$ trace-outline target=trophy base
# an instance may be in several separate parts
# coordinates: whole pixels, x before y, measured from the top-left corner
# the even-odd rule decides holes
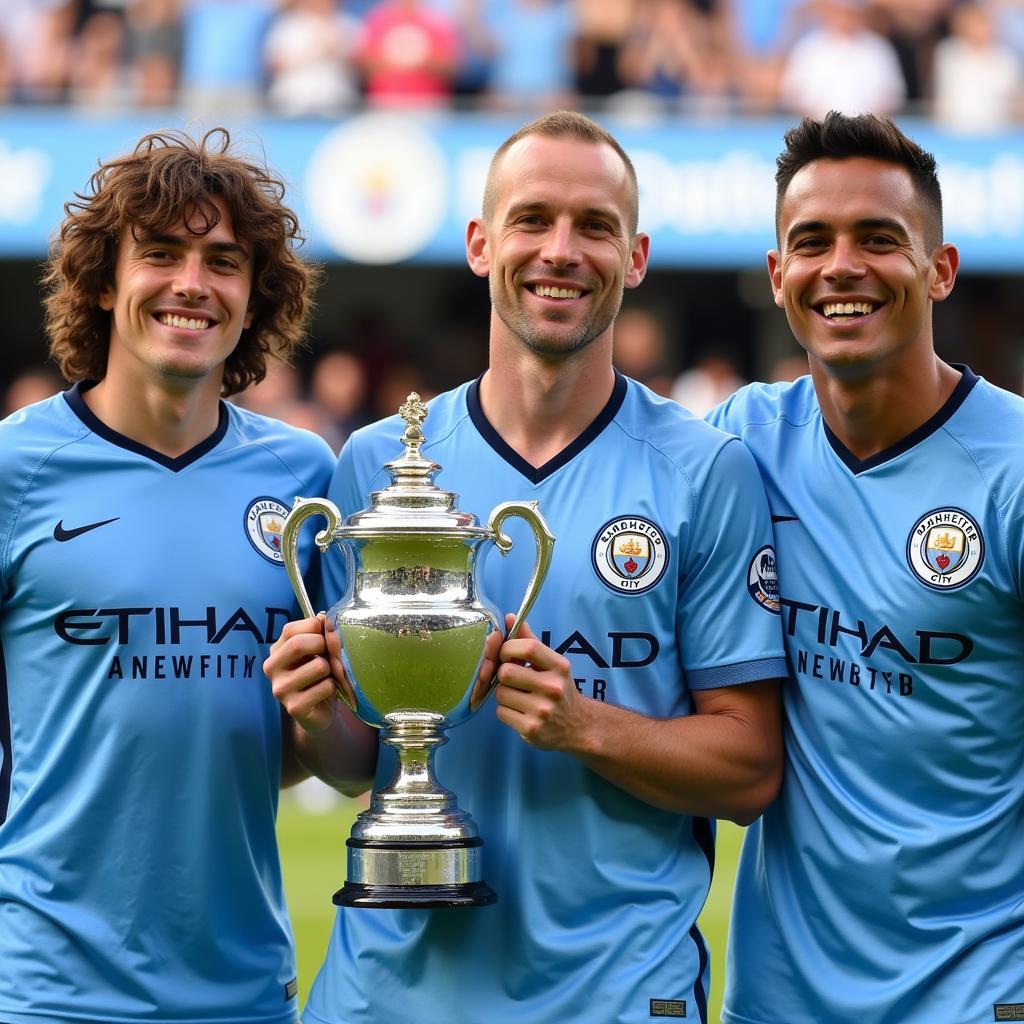
[[[334,905],[378,909],[421,909],[486,906],[496,903],[497,896],[483,880],[469,883],[409,886],[397,885],[382,885],[347,882],[333,897]]]
[[[455,840],[382,841],[351,838],[347,841],[348,853],[347,882],[333,897],[336,905],[370,908],[424,908],[484,906],[494,903],[497,897],[482,879],[481,840],[477,835]]]

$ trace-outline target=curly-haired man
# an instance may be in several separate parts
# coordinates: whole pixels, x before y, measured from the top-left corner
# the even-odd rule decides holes
[[[103,163],[67,210],[45,277],[51,353],[73,387],[0,422],[0,895],[0,1019],[7,1024],[140,1021],[294,1024],[295,968],[273,828],[279,785],[301,775],[259,662],[284,622],[295,614],[279,548],[281,524],[293,495],[323,492],[334,461],[321,439],[221,401],[264,376],[268,358],[286,358],[301,340],[315,274],[295,253],[300,237],[296,217],[283,203],[284,185],[264,166],[234,153],[227,131],[216,129],[197,140],[184,133],[147,134],[130,155]]]

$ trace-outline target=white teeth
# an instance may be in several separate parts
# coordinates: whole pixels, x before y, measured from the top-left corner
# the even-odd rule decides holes
[[[862,302],[849,302],[845,303],[825,303],[822,308],[823,313],[826,317],[830,317],[840,315],[860,315],[872,313],[876,307],[874,304]]]
[[[171,314],[161,314],[158,321],[167,326],[192,330],[201,330],[209,327],[210,321],[206,319],[191,318],[187,318]]]
[[[582,293],[580,290],[543,285],[537,285],[534,290],[537,295],[545,297],[549,297],[561,299],[575,299],[580,297]]]

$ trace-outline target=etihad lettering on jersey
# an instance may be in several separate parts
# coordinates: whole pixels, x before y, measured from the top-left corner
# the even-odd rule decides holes
[[[894,655],[907,665],[944,666],[959,664],[971,656],[975,646],[972,638],[959,633],[918,629],[909,637],[901,638],[886,624],[870,629],[863,620],[846,619],[838,609],[781,598],[784,633],[788,637],[796,637],[799,627],[805,627],[813,621],[818,646],[837,649],[845,636],[857,638],[860,658],[867,659],[884,652]],[[913,674],[901,667],[884,669],[868,663],[850,660],[827,652],[813,651],[798,647],[791,661],[796,674],[900,696],[912,696],[914,687]]]
[[[54,620],[55,633],[67,643],[80,646],[133,645],[133,652],[114,651],[107,673],[107,679],[170,679],[251,678],[262,659],[255,654],[226,653],[218,651],[185,654],[139,651],[143,647],[175,647],[185,642],[216,647],[243,634],[261,646],[273,643],[293,613],[288,609],[268,607],[253,611],[240,607],[224,614],[212,605],[200,611],[186,611],[177,607],[76,608],[60,613]]]
[[[559,654],[569,657],[581,656],[590,660],[597,669],[606,670],[618,668],[642,668],[652,663],[660,653],[660,645],[656,636],[644,632],[610,631],[596,644],[588,640],[580,631],[575,630],[559,643],[553,644],[551,630],[541,630],[540,641]],[[586,696],[602,701],[606,700],[608,683],[607,678],[585,676],[573,678],[578,691]]]

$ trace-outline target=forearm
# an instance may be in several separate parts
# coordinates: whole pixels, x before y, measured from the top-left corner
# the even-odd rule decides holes
[[[776,795],[781,778],[781,740],[777,721],[769,714],[736,712],[692,715],[664,720],[653,719],[629,710],[588,700],[583,707],[583,722],[573,754],[596,773],[645,802],[673,812],[732,820],[744,825],[754,820]],[[748,687],[773,687],[773,682]]]
[[[307,771],[348,796],[357,796],[371,787],[375,771],[378,745],[376,731],[359,720],[338,701],[330,726],[312,733],[295,721],[291,723],[293,744],[296,760]]]

